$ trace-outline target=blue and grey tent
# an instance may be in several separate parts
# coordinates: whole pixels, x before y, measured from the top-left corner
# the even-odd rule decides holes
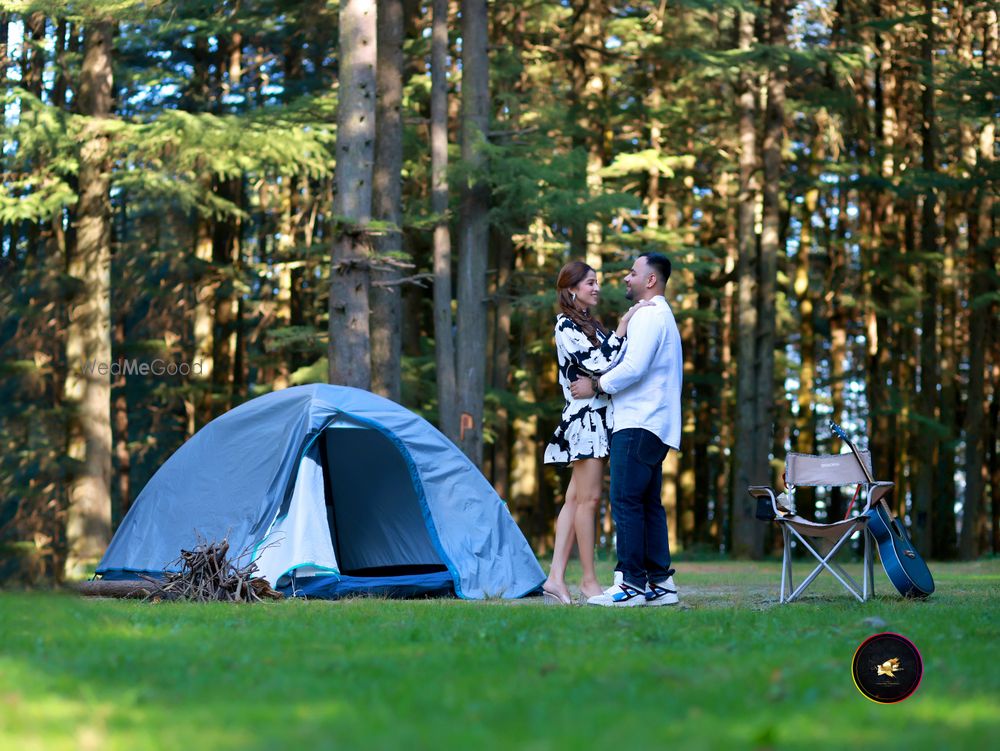
[[[359,389],[315,384],[270,393],[247,402],[210,422],[167,460],[146,485],[123,520],[96,572],[106,579],[128,579],[167,573],[183,549],[191,549],[199,540],[229,540],[231,552],[249,551],[264,578],[285,592],[332,598],[363,592],[399,595],[452,592],[460,598],[520,597],[537,589],[545,578],[533,552],[495,490],[463,453],[431,424],[398,404]]]

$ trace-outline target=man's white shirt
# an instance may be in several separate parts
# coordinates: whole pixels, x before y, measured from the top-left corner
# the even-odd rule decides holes
[[[614,419],[613,432],[630,428],[642,428],[657,435],[663,443],[675,450],[679,449],[682,424],[680,409],[683,372],[683,359],[680,336],[672,311],[662,294],[652,298],[653,305],[638,309],[628,323],[626,344],[617,362],[599,380],[601,389],[613,397]]]

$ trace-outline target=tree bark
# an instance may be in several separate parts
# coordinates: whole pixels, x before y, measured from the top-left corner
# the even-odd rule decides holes
[[[376,105],[377,15],[375,0],[343,0],[340,9],[340,49],[337,136],[336,195],[333,208],[337,224],[333,246],[329,308],[329,378],[331,383],[367,389],[371,387],[369,272],[371,245],[368,225],[371,218]]]
[[[763,551],[763,535],[760,524],[754,517],[755,508],[747,491],[748,485],[765,483],[767,479],[766,467],[759,466],[758,441],[766,441],[766,437],[757,435],[757,345],[758,317],[756,267],[757,245],[754,216],[758,188],[754,174],[757,167],[756,139],[757,89],[753,72],[747,68],[740,72],[739,91],[739,181],[737,238],[739,251],[737,266],[738,285],[736,307],[737,347],[736,421],[731,514],[732,553],[738,557],[759,557]],[[754,40],[754,18],[749,12],[738,12],[738,44],[740,50],[750,50]]]
[[[402,120],[404,9],[402,0],[378,0],[377,65],[376,75],[377,99],[373,202],[373,217],[392,226],[376,236],[375,249],[380,259],[392,255],[395,260],[403,254],[402,205],[403,124]],[[387,265],[388,270],[374,272],[370,298],[371,310],[370,329],[371,345],[372,391],[397,402],[401,401],[401,343],[402,289],[397,282],[401,275],[396,267],[381,259],[379,265]]]
[[[842,422],[845,410],[844,387],[847,365],[848,313],[843,306],[830,306],[832,310],[829,316],[830,330],[830,346],[829,371],[830,375],[832,416],[835,421]],[[830,272],[827,278],[826,289],[833,290],[842,288],[848,268],[847,227],[842,219],[846,214],[846,193],[841,190],[837,218],[833,217],[832,211],[828,213],[828,231],[830,251]],[[828,520],[844,519],[847,505],[841,487],[832,487],[830,493]],[[829,453],[839,453],[844,449],[839,439],[832,436]],[[870,207],[861,204],[861,226],[867,226],[866,214],[870,214]],[[874,437],[868,432],[868,447],[872,448]],[[869,373],[869,379],[877,381],[882,380],[874,373]],[[888,479],[881,475],[876,472],[876,479]],[[878,337],[873,341],[877,348]],[[873,344],[869,339],[868,346]]]
[[[770,478],[768,459],[775,414],[774,397],[774,363],[775,359],[777,258],[784,247],[781,237],[781,192],[782,150],[785,132],[785,89],[787,73],[785,64],[773,60],[767,74],[767,102],[765,116],[762,156],[764,175],[762,229],[758,275],[757,377],[756,386],[757,395],[755,425],[757,455],[754,464],[766,479]],[[786,47],[787,0],[770,0],[769,43],[773,49],[782,50]]]
[[[11,13],[0,13],[0,88],[6,92],[8,83],[8,70],[12,64],[9,46],[9,35],[11,19]],[[16,256],[17,242],[17,230],[15,226],[9,226],[9,246],[10,250],[3,262],[0,262],[0,274],[4,274],[3,283],[7,282],[6,273],[13,270],[13,260]],[[7,123],[7,101],[0,101],[0,122]],[[8,227],[0,223],[0,247],[4,246],[5,235],[8,231]]]
[[[577,127],[579,135],[575,140],[587,152],[586,175],[586,193],[592,200],[603,192],[603,180],[600,173],[605,164],[604,143],[606,127],[601,113],[605,96],[605,83],[601,69],[602,63],[600,51],[604,44],[602,24],[608,12],[604,0],[580,2],[574,2],[573,46],[572,50],[574,95],[579,112]],[[592,217],[574,228],[574,246],[580,249],[590,267],[600,270],[602,266],[603,225]]]
[[[68,66],[66,56],[68,40],[75,32],[75,26],[64,19],[58,22],[55,38],[55,60],[57,71],[51,93],[52,104],[62,109],[65,105],[69,82]]]
[[[511,371],[511,323],[513,312],[511,286],[514,257],[513,242],[508,232],[499,230],[494,233],[497,252],[497,280],[494,346],[494,364],[492,386],[499,393],[508,393]],[[495,439],[493,446],[492,483],[498,494],[503,498],[508,498],[510,470],[510,418],[507,406],[502,402],[497,408]]]
[[[942,322],[938,360],[940,371],[939,421],[946,432],[941,433],[938,449],[932,502],[935,558],[940,559],[954,559],[957,554],[956,486],[955,482],[956,456],[958,440],[957,423],[959,332],[967,330],[966,316],[960,314],[956,281],[959,234],[957,223],[958,208],[956,198],[943,194],[944,215],[943,260],[940,284],[940,316]]]
[[[433,302],[438,412],[438,425],[442,432],[456,444],[459,440],[459,426],[457,403],[456,368],[452,308],[452,257],[448,210],[448,86],[447,73],[449,0],[434,0],[432,37],[431,140],[431,200],[432,212],[436,218],[433,236],[434,276]]]
[[[489,188],[480,175],[486,164],[485,144],[487,140],[490,115],[488,42],[488,16],[486,0],[464,0],[462,4],[462,159],[469,174],[462,187],[459,251],[457,370],[458,399],[460,414],[460,448],[478,466],[482,466],[486,349],[487,331],[486,270],[489,230]]]
[[[22,56],[21,69],[22,73],[21,86],[35,98],[42,99],[45,59],[43,51],[46,47],[46,18],[44,12],[36,11],[27,15],[23,20],[23,34],[25,42],[22,46]],[[25,221],[24,235],[26,243],[26,257],[28,266],[40,265],[42,249],[40,244],[41,222],[34,220]],[[25,113],[22,117],[35,118],[34,114]]]
[[[996,237],[994,225],[994,193],[988,184],[984,184],[970,197],[967,215],[969,258],[971,284],[969,292],[969,373],[963,430],[965,434],[965,451],[964,462],[966,481],[958,554],[965,560],[973,559],[990,547],[989,524],[986,513],[986,485],[990,475],[987,464],[987,436],[993,434],[984,423],[989,409],[986,397],[986,353],[988,346],[988,320],[996,321],[994,304],[988,302],[994,261],[989,245],[991,238]],[[996,124],[990,121],[981,131],[977,148],[971,137],[962,139],[969,142],[962,155],[969,174],[988,174],[993,165]],[[960,47],[960,53],[969,66],[972,62],[970,24],[960,18],[966,37]],[[991,507],[995,519],[1000,501],[1000,491],[993,476]],[[983,66],[995,64],[996,38],[992,48],[984,50]],[[992,11],[992,32],[996,34],[996,11]],[[996,401],[996,384],[994,380],[993,397]]]
[[[940,399],[938,395],[939,373],[937,324],[937,307],[939,303],[938,249],[938,205],[934,188],[929,185],[922,200],[920,241],[923,258],[920,267],[923,284],[920,320],[920,365],[918,413],[924,420],[937,422]],[[935,468],[939,446],[935,430],[931,424],[917,425],[916,448],[913,491],[913,505],[916,512],[916,523],[912,531],[915,546],[930,558],[939,552],[934,548],[934,510]],[[933,56],[935,41],[934,4],[931,0],[924,0],[925,24],[921,50],[923,89],[921,99],[921,125],[922,167],[927,178],[936,174],[936,135]]]
[[[212,259],[217,278],[212,297],[213,312],[212,335],[212,366],[213,414],[217,406],[229,404],[233,393],[234,364],[236,357],[236,338],[237,306],[235,277],[236,261],[240,253],[239,248],[241,232],[239,218],[228,216],[214,220],[211,237]],[[213,181],[215,192],[224,200],[242,206],[242,180],[238,177]]]
[[[894,373],[892,322],[885,311],[893,305],[892,285],[900,248],[897,216],[892,195],[886,191],[873,191],[870,203],[871,246],[868,253],[870,282],[865,289],[868,302],[867,325],[867,346],[869,422],[869,444],[876,479],[895,482],[898,457],[897,415],[891,401],[891,384],[898,388],[899,382]],[[897,72],[894,63],[892,47],[885,34],[875,32],[874,45],[878,56],[874,68],[874,125],[876,154],[880,156],[875,173],[885,180],[893,180],[895,176],[894,150],[897,133]],[[872,12],[876,19],[883,17],[883,3],[876,1]],[[898,486],[895,491],[896,500],[906,497]],[[898,357],[895,361],[895,370],[900,367]],[[891,7],[885,13],[894,13]]]
[[[111,115],[113,98],[112,61],[113,25],[106,21],[94,21],[86,30],[84,54],[78,98],[79,113],[89,118],[84,128],[80,151],[76,246],[68,260],[68,274],[80,281],[79,297],[71,303],[67,341],[66,399],[71,411],[69,426],[69,455],[80,464],[69,485],[69,504],[66,523],[67,546],[66,575],[79,575],[98,562],[111,538],[111,483],[112,461],[111,396],[110,377],[84,364],[111,367],[110,287],[111,233],[109,138],[103,128]]]
[[[819,190],[813,182],[806,191],[802,205],[801,228],[791,293],[797,302],[800,337],[800,361],[798,399],[798,413],[794,421],[795,428],[792,444],[795,450],[802,453],[813,454],[816,449],[816,422],[813,403],[816,384],[816,344],[811,259],[813,240],[812,219],[817,210],[819,201]],[[818,182],[820,170],[825,158],[823,138],[825,122],[821,114],[816,114],[816,136],[812,139],[811,158],[812,164],[808,171],[811,179]],[[796,506],[805,518],[815,518],[815,488],[803,487],[796,492]]]
[[[128,415],[128,401],[124,376],[114,386],[119,390],[114,400],[113,410],[114,432],[114,448],[116,464],[117,507],[113,516],[113,522],[117,526],[128,510],[131,504],[131,487],[130,483],[131,455],[129,448]],[[115,346],[124,348],[127,341],[127,315],[119,314],[115,329]]]

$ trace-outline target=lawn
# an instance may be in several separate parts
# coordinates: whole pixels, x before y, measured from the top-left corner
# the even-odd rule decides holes
[[[682,607],[621,610],[543,606],[540,601],[496,602],[351,600],[338,603],[293,601],[250,606],[91,600],[67,594],[2,593],[0,605],[0,749],[109,749],[404,748],[604,748],[682,748],[923,749],[995,747],[1000,736],[1000,670],[997,646],[1000,585],[1000,559],[970,564],[933,564],[939,591],[926,602],[907,602],[891,594],[884,574],[876,570],[878,599],[862,605],[826,582],[813,598],[788,606],[776,605],[778,563],[676,563]],[[878,705],[863,698],[851,682],[850,659],[864,637],[885,630],[901,632],[916,644],[925,658],[925,678],[914,696],[898,705]]]

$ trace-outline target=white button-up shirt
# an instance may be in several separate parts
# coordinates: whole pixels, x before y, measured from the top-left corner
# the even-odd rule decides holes
[[[652,298],[654,305],[638,309],[628,323],[625,348],[613,367],[599,378],[602,390],[613,397],[614,417],[613,432],[630,428],[642,428],[657,435],[664,444],[676,450],[680,447],[682,421],[680,408],[683,372],[683,359],[680,335],[671,310],[663,295]]]

